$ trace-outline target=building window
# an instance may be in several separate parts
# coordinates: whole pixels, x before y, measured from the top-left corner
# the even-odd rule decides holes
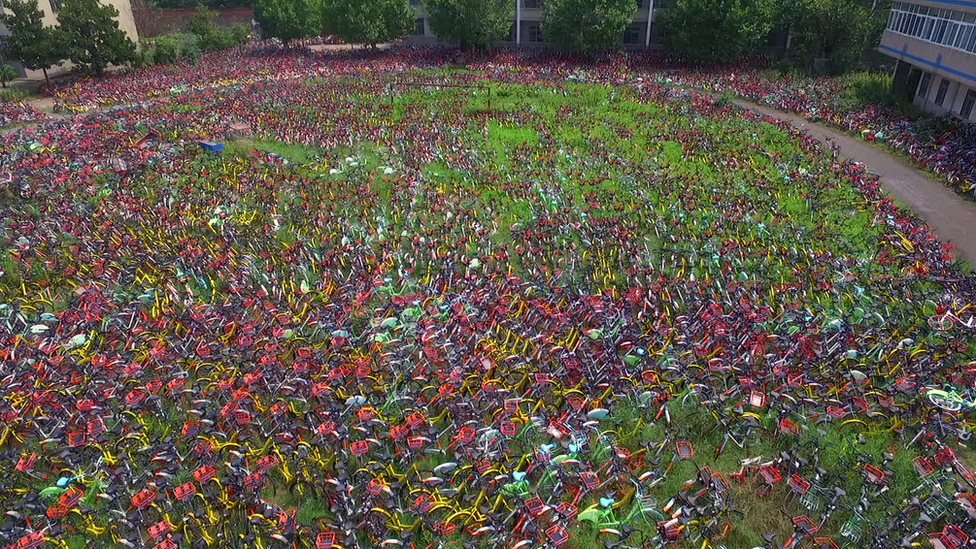
[[[523,4],[523,8],[527,8],[532,9],[541,8],[544,0],[522,0]]]
[[[969,119],[972,113],[974,105],[976,102],[976,89],[969,89],[964,99],[960,113],[963,119]]]
[[[623,40],[624,44],[640,44],[640,30],[639,26],[635,25],[631,25],[626,28]]]
[[[925,99],[927,99],[928,94],[931,83],[932,77],[932,73],[925,72],[922,77],[917,95]]]
[[[944,78],[942,78],[936,97],[935,102],[938,106],[943,106],[949,85],[950,81]]]
[[[410,0],[410,5],[413,6],[419,6],[420,4],[420,0]]]
[[[513,43],[517,41],[517,24],[513,22],[510,28],[510,30],[507,41]]]
[[[900,2],[894,2],[886,26],[888,31],[898,33],[965,51],[974,51],[976,47],[976,15],[957,11],[933,8]]]
[[[536,24],[528,26],[528,42],[533,43],[539,43],[543,42],[543,38],[540,26],[541,25]]]
[[[421,36],[425,35],[425,24],[423,18],[416,18],[416,25],[414,35]]]
[[[649,2],[649,0],[635,0],[636,5],[636,9],[640,10],[647,7],[647,2]]]

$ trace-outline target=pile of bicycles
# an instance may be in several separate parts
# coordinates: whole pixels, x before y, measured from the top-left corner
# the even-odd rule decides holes
[[[0,129],[12,125],[38,121],[44,118],[45,115],[32,106],[19,102],[0,102]]]
[[[188,87],[161,94],[171,76],[155,69],[89,85],[117,89],[145,74],[135,103],[0,135],[0,153],[12,179],[31,181],[33,195],[3,197],[0,263],[0,547],[260,548],[328,547],[698,547],[969,547],[974,527],[973,383],[976,379],[976,282],[920,220],[897,207],[863,166],[842,160],[786,123],[718,103],[708,95],[650,83],[611,57],[588,67],[572,61],[519,67],[516,52],[474,72],[431,71],[440,61],[415,49],[380,61],[369,75],[355,56],[289,58],[282,68],[321,79],[226,76],[251,66],[216,68],[205,61]]]

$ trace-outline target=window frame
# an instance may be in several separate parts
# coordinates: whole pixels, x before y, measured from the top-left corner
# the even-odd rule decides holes
[[[969,120],[972,116],[973,109],[976,102],[976,89],[972,88],[968,88],[966,96],[964,98],[960,112],[960,116],[964,119]]]
[[[934,77],[933,73],[925,71],[927,72],[924,72],[920,81],[918,92],[916,95],[922,98],[927,101],[928,95],[931,90],[932,81]]]
[[[941,107],[945,108],[944,104],[951,81],[943,77],[940,82],[937,94],[934,103]]]

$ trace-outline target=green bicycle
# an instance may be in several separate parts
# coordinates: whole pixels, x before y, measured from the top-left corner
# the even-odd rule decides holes
[[[926,395],[929,401],[934,405],[946,411],[955,412],[959,411],[964,407],[968,409],[976,408],[976,398],[972,397],[970,389],[960,392],[954,387],[946,386],[947,390],[933,389],[931,388],[927,390]]]
[[[658,522],[664,520],[664,516],[657,508],[657,502],[652,496],[643,493],[639,484],[632,481],[635,486],[635,490],[630,498],[632,502],[630,509],[622,518],[618,518],[615,509],[619,510],[626,505],[627,501],[616,502],[613,498],[599,498],[598,502],[579,513],[577,520],[591,524],[597,531],[609,530],[615,530],[625,525],[638,529],[645,529],[652,531],[656,526]]]

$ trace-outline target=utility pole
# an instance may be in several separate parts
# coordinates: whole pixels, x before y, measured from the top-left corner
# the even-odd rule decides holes
[[[515,0],[516,4],[516,42],[519,46],[521,43],[521,4],[522,0]]]
[[[651,33],[651,29],[653,22],[654,6],[655,0],[646,0],[649,2],[648,9],[645,43],[645,47],[649,49]]]

